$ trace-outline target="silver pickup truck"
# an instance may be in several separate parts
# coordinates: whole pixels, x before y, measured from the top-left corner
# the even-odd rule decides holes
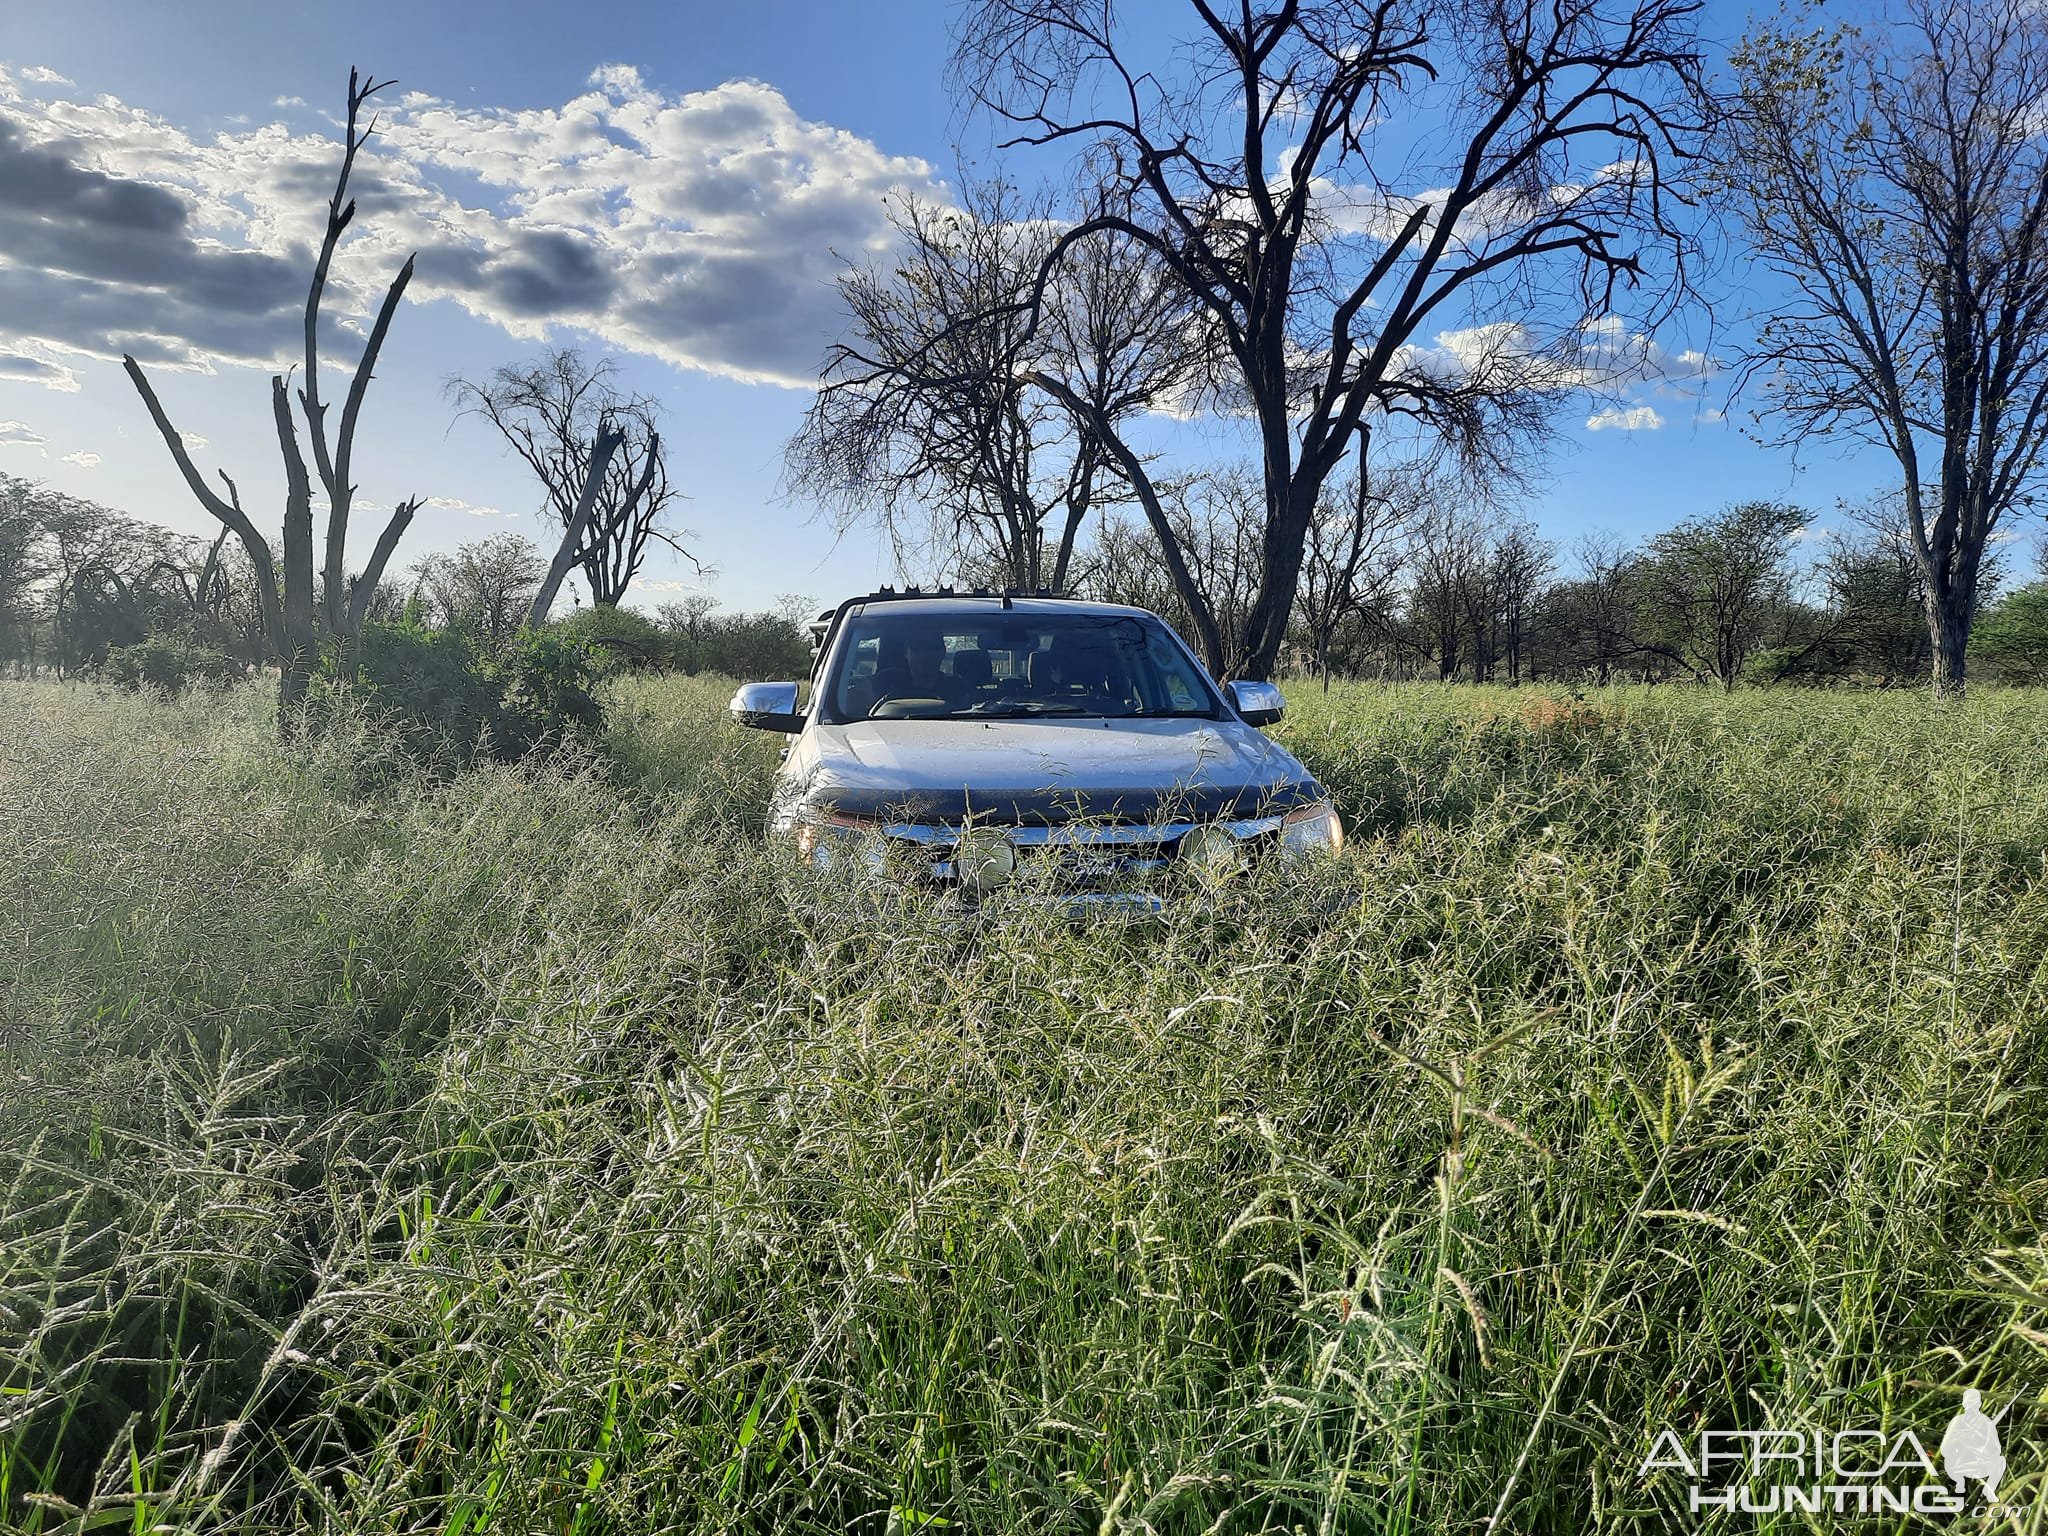
[[[1214,889],[1268,861],[1297,866],[1340,851],[1344,833],[1335,807],[1302,763],[1256,728],[1279,719],[1284,705],[1277,687],[1257,681],[1214,685],[1185,642],[1157,615],[1137,608],[1043,596],[883,591],[843,603],[813,627],[819,649],[805,702],[796,681],[745,684],[731,700],[737,723],[794,736],[775,784],[769,831],[819,867],[848,868],[978,905],[1000,894],[1074,907],[1159,911],[1178,896]]]

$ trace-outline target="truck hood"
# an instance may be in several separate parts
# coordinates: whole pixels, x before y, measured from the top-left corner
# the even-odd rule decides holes
[[[1325,798],[1317,783],[1291,754],[1258,731],[1232,719],[1031,719],[941,721],[887,720],[815,725],[806,765],[793,787],[803,807],[896,821],[953,823],[967,818],[1022,824],[1056,824],[1081,817],[1128,821],[1232,818],[1264,815]]]

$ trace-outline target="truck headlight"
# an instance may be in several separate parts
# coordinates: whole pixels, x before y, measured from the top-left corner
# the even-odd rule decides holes
[[[1284,819],[1280,839],[1280,849],[1287,857],[1300,858],[1316,855],[1333,855],[1341,851],[1343,844],[1342,824],[1334,806],[1327,802],[1319,802],[1290,811]]]
[[[820,870],[864,866],[879,867],[882,856],[880,827],[874,823],[855,817],[833,814],[826,818],[798,820],[794,828],[794,839],[799,858]]]
[[[1245,865],[1244,853],[1240,839],[1220,826],[1196,827],[1181,838],[1178,851],[1179,862],[1206,883],[1220,883],[1238,872]]]
[[[954,872],[960,884],[978,893],[985,893],[1007,882],[1015,873],[1017,862],[1015,850],[1008,837],[994,830],[969,831],[958,840],[953,855]]]

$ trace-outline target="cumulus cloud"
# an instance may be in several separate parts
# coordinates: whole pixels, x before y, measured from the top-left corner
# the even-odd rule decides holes
[[[95,467],[102,462],[102,456],[98,453],[83,450],[61,456],[61,462],[70,463],[83,468]]]
[[[71,79],[52,69],[45,66],[28,66],[21,71],[21,78],[34,83],[61,86],[69,86],[75,83]]]
[[[278,329],[302,300],[301,278],[294,263],[263,251],[230,249],[196,232],[189,202],[171,187],[102,171],[90,164],[88,143],[71,137],[31,138],[24,120],[0,115],[0,317],[0,333],[9,342],[51,343],[107,358],[129,349],[150,360],[196,363],[211,355],[237,361],[263,361],[276,350]]]
[[[1507,320],[1439,331],[1429,343],[1407,345],[1396,355],[1397,374],[1444,383],[1482,383],[1494,388],[1565,394],[1576,391],[1611,393],[1625,388],[1648,389],[1652,394],[1693,397],[1720,368],[1720,361],[1698,351],[1671,351],[1646,333],[1633,331],[1618,317],[1603,315],[1561,335],[1543,336],[1522,321]],[[1663,424],[1656,410],[1645,407],[1637,411],[1602,410],[1590,424],[1596,429],[1625,425],[1649,429]]]
[[[733,378],[807,385],[842,321],[833,284],[840,259],[887,248],[886,199],[903,190],[942,195],[929,165],[803,117],[772,86],[743,80],[679,96],[651,90],[630,67],[608,66],[563,106],[520,111],[456,104],[416,92],[391,103],[357,169],[358,218],[336,266],[334,324],[342,331],[371,311],[404,255],[419,253],[412,298],[447,300],[523,339],[572,326],[612,346]],[[29,355],[34,341],[106,359],[125,350],[167,366],[287,361],[337,159],[335,139],[274,123],[203,139],[116,99],[32,101],[0,93],[0,346]]]
[[[1593,431],[1616,429],[1627,431],[1656,430],[1664,426],[1664,417],[1649,404],[1629,407],[1607,407],[1596,412],[1586,420],[1586,429]]]
[[[0,447],[43,447],[47,442],[47,438],[21,422],[9,420],[0,423]]]

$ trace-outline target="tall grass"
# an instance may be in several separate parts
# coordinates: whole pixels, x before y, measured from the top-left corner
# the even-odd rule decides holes
[[[1303,690],[1282,733],[1345,805],[1361,904],[1311,921],[1271,890],[1244,915],[1081,932],[1019,917],[962,928],[934,910],[853,905],[757,845],[774,741],[725,727],[718,686],[684,680],[626,684],[606,751],[585,761],[416,781],[365,732],[282,751],[247,698],[165,703],[27,685],[0,688],[0,1190],[0,1521],[24,1530],[645,1531],[1397,1531],[1699,1529],[1678,1487],[1636,1471],[1662,1427],[1914,1428],[1931,1447],[1966,1384],[2006,1402],[2007,1495],[2034,1504],[2048,1447],[2043,1016],[2048,985],[2048,694],[1990,693],[1939,714],[1917,698],[1613,692],[1578,701],[1475,689]]]

